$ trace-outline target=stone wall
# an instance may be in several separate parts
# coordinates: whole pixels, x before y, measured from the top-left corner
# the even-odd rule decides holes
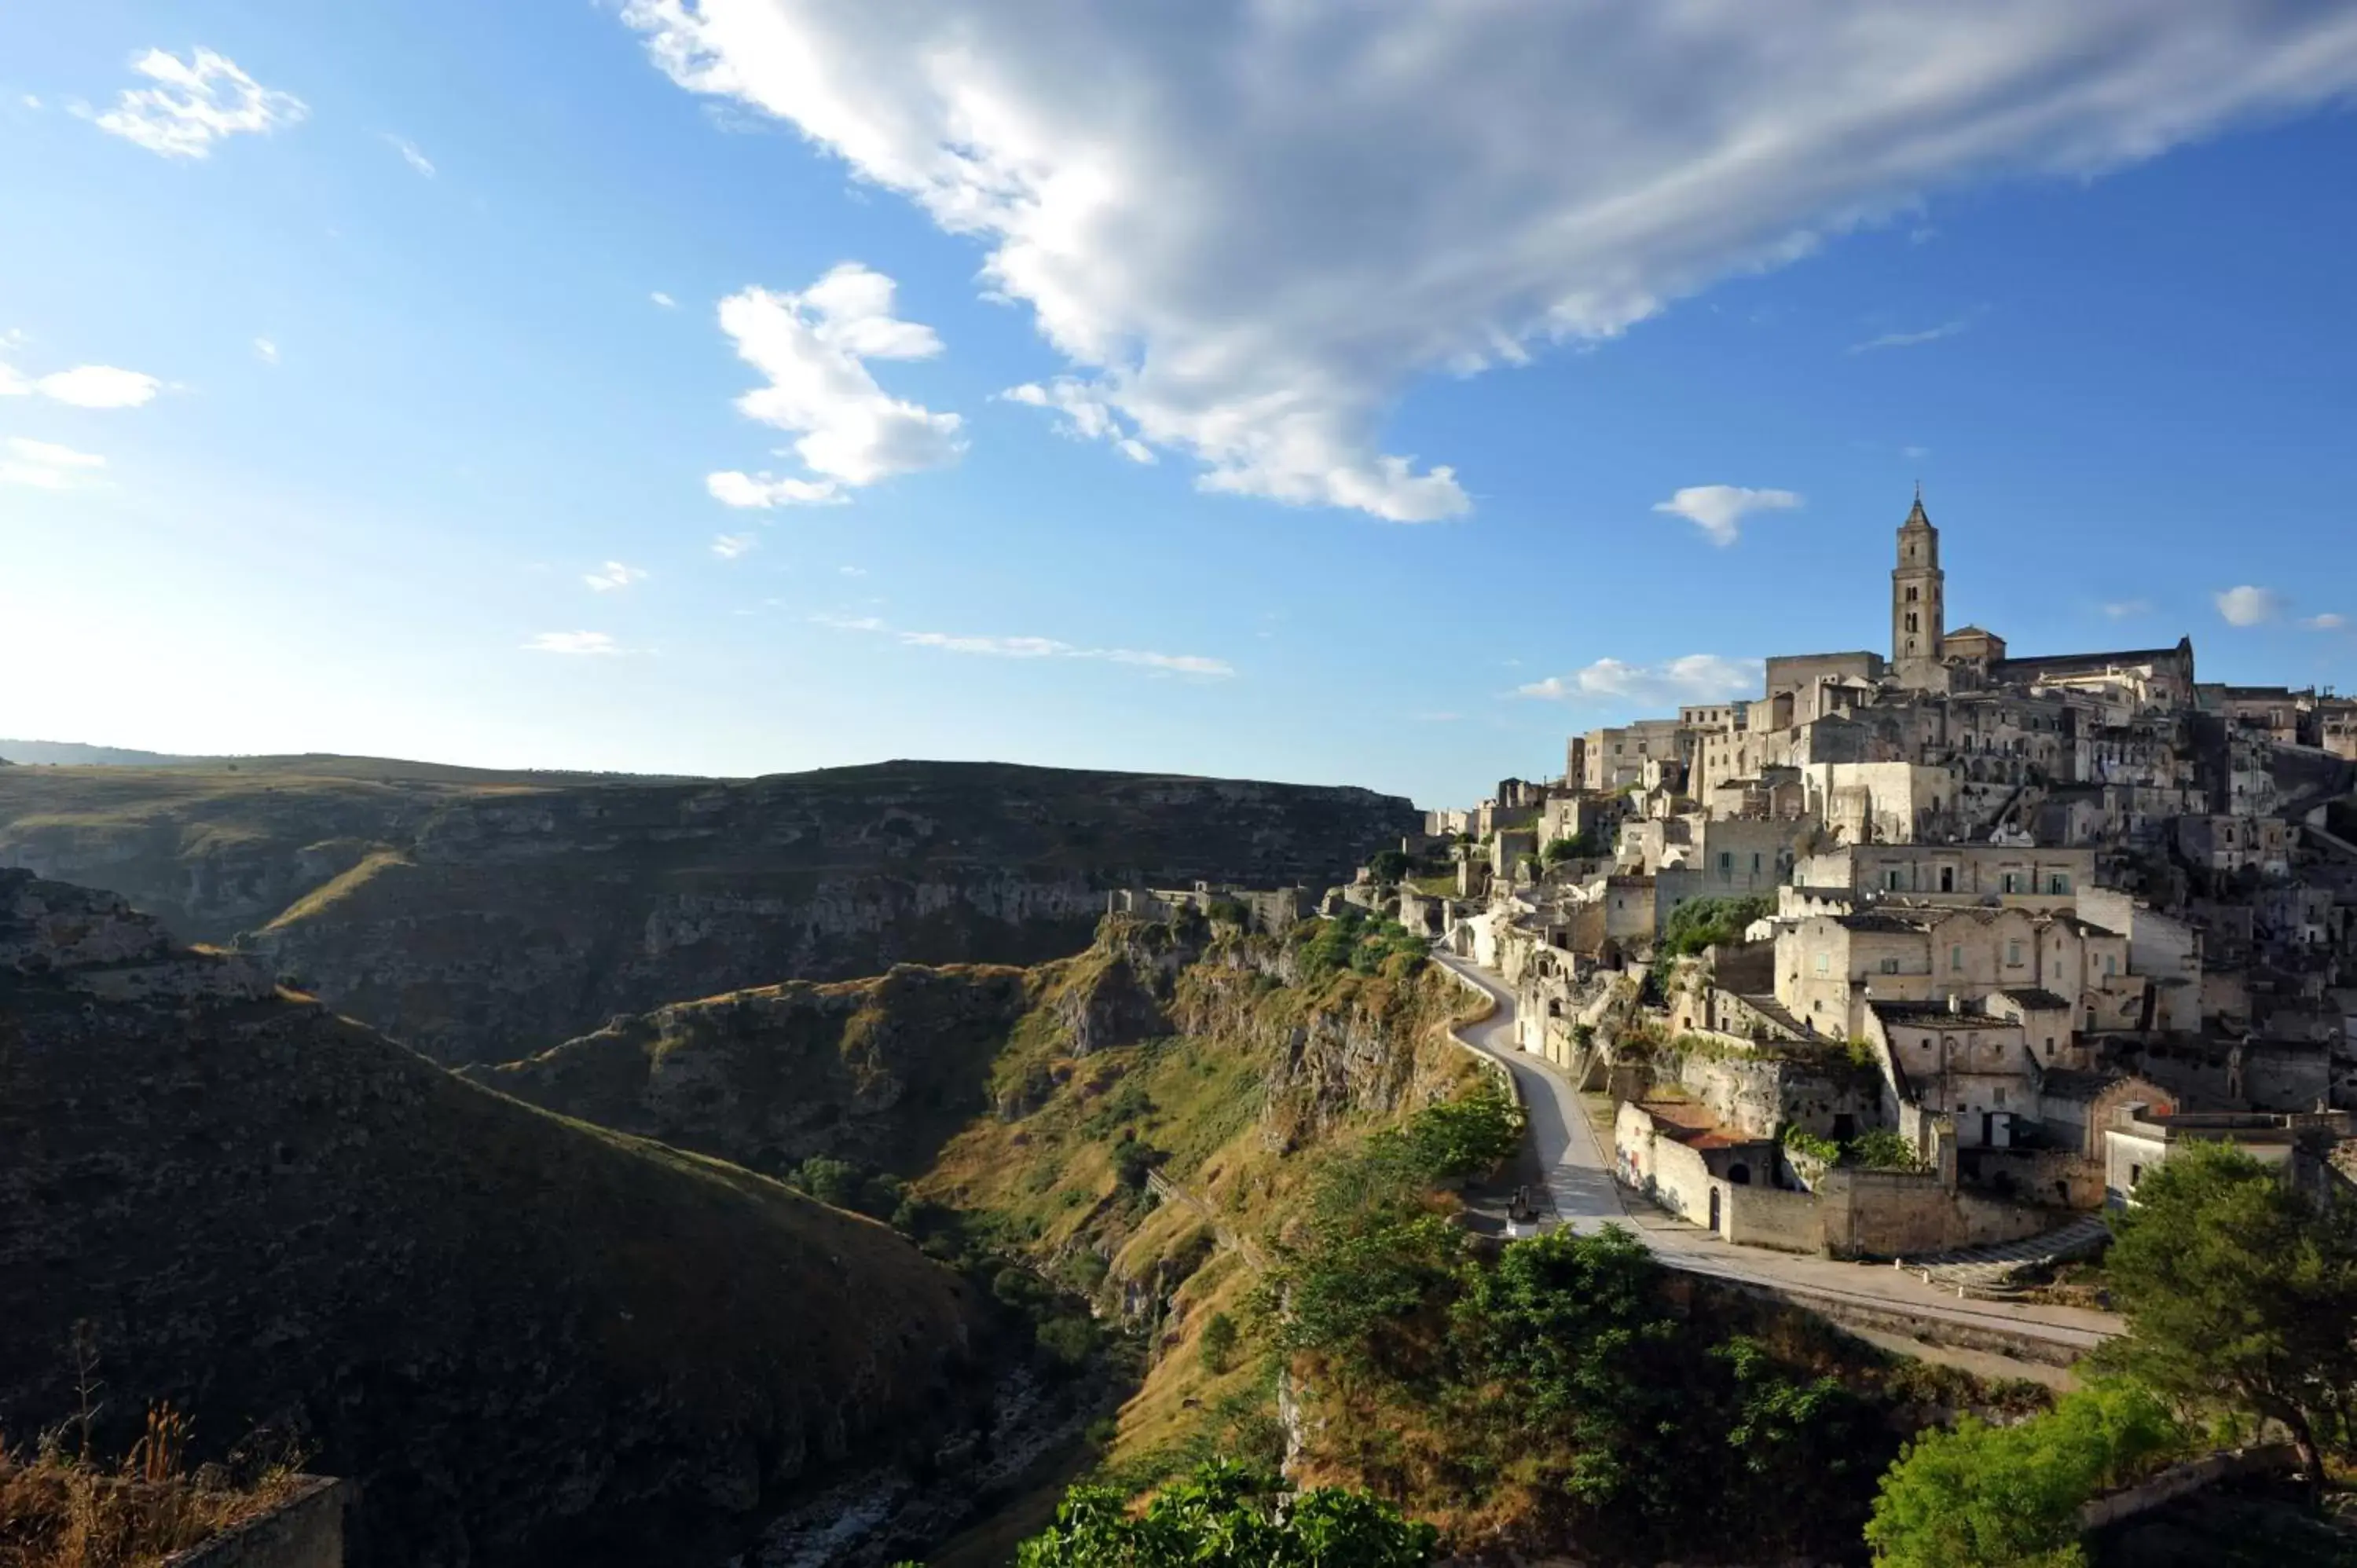
[[[1825,1248],[1832,1255],[1845,1257],[1904,1257],[2024,1239],[2051,1228],[2055,1217],[2042,1210],[1949,1190],[1937,1175],[1839,1169],[1828,1172],[1819,1185]]]
[[[167,1559],[163,1568],[343,1568],[345,1562],[345,1514],[359,1492],[353,1483],[330,1477],[307,1477],[296,1493],[274,1509],[239,1526],[210,1541]]]
[[[1680,1064],[1678,1081],[1693,1098],[1707,1106],[1718,1121],[1754,1137],[1775,1137],[1789,1122],[1822,1135],[1832,1135],[1836,1116],[1848,1115],[1856,1131],[1880,1123],[1881,1086],[1878,1079],[1861,1075],[1853,1080],[1790,1061],[1747,1056],[1707,1057],[1690,1053]]]
[[[1823,1217],[1819,1200],[1813,1194],[1783,1191],[1766,1187],[1727,1184],[1722,1187],[1725,1234],[1729,1242],[1813,1254],[1824,1251]]]

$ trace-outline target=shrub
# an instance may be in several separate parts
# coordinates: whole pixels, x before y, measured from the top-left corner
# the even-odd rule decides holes
[[[1103,1487],[1076,1487],[1068,1493],[1052,1528],[1017,1548],[1017,1568],[1161,1568],[1164,1564],[1222,1568],[1417,1568],[1430,1562],[1437,1539],[1432,1526],[1406,1521],[1395,1509],[1361,1492],[1319,1487],[1287,1498],[1275,1477],[1217,1460],[1198,1469],[1190,1480],[1160,1492],[1142,1516],[1130,1513],[1124,1492]]]
[[[1205,1369],[1215,1374],[1223,1374],[1231,1368],[1240,1336],[1234,1320],[1224,1311],[1215,1311],[1206,1321],[1198,1340],[1199,1355]]]
[[[1867,1169],[1900,1172],[1915,1172],[1923,1168],[1919,1154],[1899,1133],[1886,1129],[1873,1129],[1860,1133],[1846,1145],[1847,1162]]]
[[[1781,1137],[1783,1146],[1793,1154],[1832,1164],[1840,1158],[1843,1147],[1832,1138],[1812,1133],[1796,1123],[1786,1126]]]
[[[1953,1429],[1930,1431],[1916,1438],[1883,1478],[1866,1534],[1882,1568],[2003,1568],[2007,1565],[2064,1565],[2084,1562],[2077,1545],[2079,1508],[2100,1491],[2131,1483],[2186,1450],[2187,1435],[2165,1403],[2138,1384],[2098,1381],[2063,1397],[2050,1412],[2008,1427],[1995,1427],[1967,1414]]]
[[[1524,1118],[1521,1110],[1486,1077],[1475,1092],[1460,1099],[1436,1104],[1417,1112],[1408,1123],[1405,1133],[1426,1170],[1433,1177],[1455,1177],[1488,1172],[1513,1155],[1521,1144]]]

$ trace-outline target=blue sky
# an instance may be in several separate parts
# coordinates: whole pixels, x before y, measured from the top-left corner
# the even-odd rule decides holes
[[[1991,625],[2023,652],[2196,640],[2204,678],[2349,684],[2357,674],[2349,504],[2357,492],[2357,15],[2341,8],[2135,4],[1779,7],[1774,29],[1717,8],[1214,3],[1188,10],[1059,0],[638,0],[634,5],[88,4],[0,20],[0,734],[194,751],[339,750],[477,763],[748,774],[901,757],[973,757],[1361,783],[1440,804],[1559,768],[1566,733],[1746,689],[1762,654],[1881,645],[1889,541],[1918,478],[1946,541],[1952,619]]]

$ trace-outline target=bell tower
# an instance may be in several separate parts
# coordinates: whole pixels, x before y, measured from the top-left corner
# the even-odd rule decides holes
[[[1910,669],[1921,671],[1939,662],[1944,631],[1944,574],[1939,564],[1939,535],[1924,510],[1919,482],[1911,510],[1898,531],[1896,565],[1892,575],[1892,660],[1904,682]]]

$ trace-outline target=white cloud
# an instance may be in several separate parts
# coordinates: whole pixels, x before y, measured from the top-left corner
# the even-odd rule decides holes
[[[857,565],[845,564],[838,568],[839,574],[848,577],[864,577],[868,575],[866,569]]]
[[[713,553],[725,560],[734,560],[754,550],[758,543],[757,537],[752,533],[723,534],[716,535],[710,547]]]
[[[1699,526],[1713,543],[1722,547],[1733,544],[1738,539],[1740,521],[1752,511],[1793,510],[1803,505],[1803,498],[1791,490],[1718,485],[1680,488],[1669,499],[1652,504],[1653,511],[1684,518]]]
[[[1005,400],[1057,412],[1061,417],[1055,424],[1059,433],[1076,440],[1108,440],[1121,454],[1140,464],[1153,464],[1157,460],[1151,447],[1136,438],[1111,404],[1082,381],[1063,376],[1047,384],[1023,383],[997,394]]]
[[[436,166],[413,142],[404,137],[385,132],[382,139],[391,147],[416,172],[428,178],[434,177],[437,172]]]
[[[676,307],[676,300],[672,296],[663,291],[654,291],[650,295],[651,301],[662,309],[672,309]]]
[[[2329,631],[2342,629],[2349,625],[2346,616],[2334,612],[2323,612],[2303,619],[2301,624],[2309,629]]]
[[[584,575],[583,582],[594,591],[604,592],[622,589],[646,578],[648,575],[645,570],[617,561],[606,561],[598,571]]]
[[[1728,274],[1782,263],[1861,222],[1921,220],[1922,199],[1967,183],[2029,172],[2083,177],[2238,124],[2322,104],[2357,82],[2357,8],[2217,5],[2212,0],[2014,0],[1616,6],[1371,1],[1340,8],[1289,0],[1197,7],[1034,0],[628,0],[623,14],[681,86],[789,121],[863,181],[909,197],[942,227],[985,246],[985,286],[1017,304],[1138,442],[1198,458],[1208,488],[1414,521],[1454,516],[1470,503],[1453,473],[1383,450],[1383,424],[1415,376],[1520,361],[1551,340],[1603,340]]]
[[[622,651],[609,634],[593,631],[573,631],[569,632],[542,632],[523,646],[528,650],[571,656],[607,656],[618,654]]]
[[[931,328],[893,317],[894,281],[856,263],[843,263],[799,294],[748,288],[721,301],[717,318],[742,358],[763,374],[768,383],[738,397],[736,407],[748,417],[797,435],[791,450],[817,478],[780,478],[733,472],[711,474],[705,483],[715,498],[733,506],[805,504],[840,499],[843,492],[902,473],[952,464],[964,448],[958,414],[935,413],[884,392],[868,369],[866,360],[926,359],[941,351],[941,342]]]
[[[92,482],[93,471],[106,466],[104,457],[59,445],[12,436],[0,448],[0,483],[53,490],[70,489]]]
[[[1910,347],[1936,341],[1960,334],[1966,329],[1968,323],[1961,318],[1921,330],[1888,332],[1850,346],[1847,352],[1857,354],[1883,349]]]
[[[720,471],[706,476],[707,492],[723,503],[737,508],[770,508],[787,505],[842,504],[849,499],[834,480],[816,481],[791,478],[779,478],[767,473],[749,475],[740,471]]]
[[[2116,620],[2136,618],[2151,613],[2153,607],[2149,600],[2139,598],[2108,602],[2100,607],[2105,618]]]
[[[274,340],[265,337],[256,337],[253,341],[253,349],[256,357],[266,363],[274,365],[279,362],[279,350]]]
[[[33,383],[38,392],[54,401],[86,409],[113,409],[142,406],[153,399],[161,383],[155,376],[114,367],[91,365],[42,376]]]
[[[1555,676],[1517,688],[1518,696],[1579,703],[1613,703],[1652,709],[1722,702],[1760,693],[1764,678],[1764,660],[1696,653],[1675,658],[1657,666],[1634,665],[1611,658],[1601,659],[1568,676]]]
[[[812,618],[816,623],[842,630],[887,635],[904,645],[959,654],[1007,659],[1070,659],[1108,661],[1168,672],[1224,679],[1236,674],[1232,666],[1223,660],[1200,655],[1165,653],[1122,648],[1089,648],[1045,637],[973,635],[898,629],[875,616],[853,618],[823,614]]]
[[[2246,585],[2231,588],[2213,595],[2213,600],[2221,616],[2232,626],[2244,628],[2259,625],[2276,618],[2287,603],[2281,596],[2267,588]]]
[[[1901,447],[1901,456],[1910,459],[1920,459],[1931,456],[1931,449],[1923,446],[1910,445]]]
[[[20,100],[22,106],[30,111],[39,111],[43,106],[42,101],[38,96],[27,93],[23,95]]]
[[[98,127],[166,157],[208,157],[213,143],[239,133],[266,134],[301,122],[308,113],[306,105],[292,94],[262,87],[230,59],[208,48],[197,48],[188,62],[157,48],[132,60],[132,69],[156,85],[124,91],[114,109],[93,118]]]
[[[84,409],[103,410],[141,406],[152,400],[162,384],[155,376],[110,366],[86,365],[34,378],[27,378],[0,361],[0,396],[21,396],[38,393],[51,400]]]

